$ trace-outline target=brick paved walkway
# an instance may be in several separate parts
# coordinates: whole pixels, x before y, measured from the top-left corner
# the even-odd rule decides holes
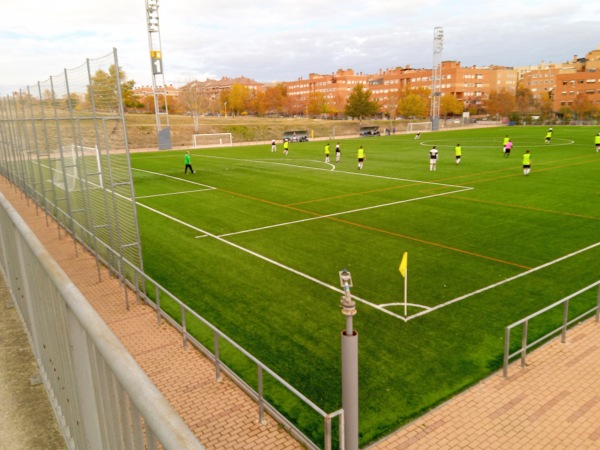
[[[600,449],[600,325],[591,320],[569,332],[567,343],[562,345],[557,339],[529,356],[527,369],[521,369],[517,363],[511,366],[508,381],[497,373],[404,427],[385,439],[368,447],[372,450],[443,450],[466,449],[571,450]],[[194,350],[182,351],[180,334],[165,324],[157,326],[153,309],[130,300],[131,309],[127,312],[122,288],[104,272],[102,283],[97,282],[95,259],[81,252],[76,259],[70,238],[59,242],[56,226],[47,227],[42,212],[37,215],[33,206],[27,206],[21,195],[0,179],[0,190],[23,217],[45,245],[183,418],[208,450],[247,449],[299,449],[303,447],[269,418],[267,425],[257,424],[257,406],[228,379],[216,383],[213,365]]]
[[[527,368],[521,370],[519,362],[510,367],[508,381],[499,372],[427,414],[421,417],[384,440],[372,446],[370,450],[431,450],[478,449],[569,450],[600,449],[600,325],[592,319],[568,332],[567,342],[563,344],[557,339],[527,357]]]

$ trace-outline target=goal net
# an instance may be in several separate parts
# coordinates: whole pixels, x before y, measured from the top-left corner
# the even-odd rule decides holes
[[[63,190],[72,191],[77,187],[77,183],[81,181],[83,176],[87,177],[87,182],[94,187],[101,188],[103,187],[102,169],[100,155],[97,147],[85,147],[72,144],[67,146],[62,146],[62,159],[59,154],[55,157],[51,158],[51,165],[52,173],[51,182],[57,187]]]
[[[409,123],[408,126],[407,131],[409,132],[430,131],[432,130],[432,122],[428,121],[430,122],[417,122]]]
[[[193,134],[193,144],[194,148],[209,146],[233,146],[232,137],[232,133],[215,133],[211,134]]]

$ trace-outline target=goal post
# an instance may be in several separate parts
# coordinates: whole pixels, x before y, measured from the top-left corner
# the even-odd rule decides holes
[[[208,134],[193,134],[193,144],[194,148],[210,146],[233,146],[232,133],[212,133]]]
[[[433,122],[430,121],[426,122],[412,122],[408,124],[407,132],[411,132],[428,131],[432,131],[432,123]]]
[[[82,177],[86,177],[88,182],[92,187],[103,188],[103,182],[102,167],[100,153],[97,147],[86,147],[72,144],[62,147],[62,158],[58,155],[58,151],[53,153],[57,156],[51,157],[51,165],[52,175],[51,182],[60,189],[71,191],[75,189],[76,183],[82,181]]]

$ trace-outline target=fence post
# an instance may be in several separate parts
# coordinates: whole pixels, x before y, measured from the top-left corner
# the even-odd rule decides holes
[[[568,321],[568,314],[569,302],[568,300],[564,302],[563,315],[563,323],[561,337],[561,343],[565,343],[566,341],[566,337]]]
[[[508,374],[509,355],[510,347],[510,331],[511,331],[510,327],[506,327],[505,330],[504,356],[503,373],[504,378],[506,379]]]
[[[527,340],[528,332],[528,321],[525,321],[523,325],[522,347],[521,352],[521,366],[523,369],[526,365]]]

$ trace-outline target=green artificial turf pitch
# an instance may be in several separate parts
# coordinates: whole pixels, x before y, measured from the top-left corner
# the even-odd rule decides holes
[[[330,140],[332,164],[324,163],[324,141],[291,144],[288,157],[266,145],[191,150],[194,174],[184,174],[183,150],[131,154],[145,271],[328,413],[341,408],[341,332],[345,323],[340,307],[339,270],[351,271],[358,312],[353,323],[359,334],[360,444],[367,445],[501,367],[505,326],[600,279],[600,154],[595,152],[593,138],[599,127],[556,127],[550,145],[544,144],[546,127],[509,127],[424,133],[419,140],[403,135],[341,140],[342,161],[334,165],[336,140]],[[266,396],[316,442],[322,439],[322,422],[274,387]],[[225,349],[226,362],[253,384],[257,369]],[[561,312],[549,314],[529,331],[534,337],[557,326]],[[573,315],[595,303],[595,291],[571,302]],[[404,252],[408,252],[408,297],[405,317],[404,280],[398,269]],[[524,177],[521,158],[526,149],[532,151],[532,173]],[[429,149],[435,144],[440,152],[436,172],[429,171]],[[514,144],[510,158],[503,157],[502,138],[508,133]],[[363,171],[357,170],[357,146],[364,145],[366,155]],[[454,148],[459,142],[464,150],[460,165],[455,165]],[[198,336],[210,345],[213,337],[198,325]]]

